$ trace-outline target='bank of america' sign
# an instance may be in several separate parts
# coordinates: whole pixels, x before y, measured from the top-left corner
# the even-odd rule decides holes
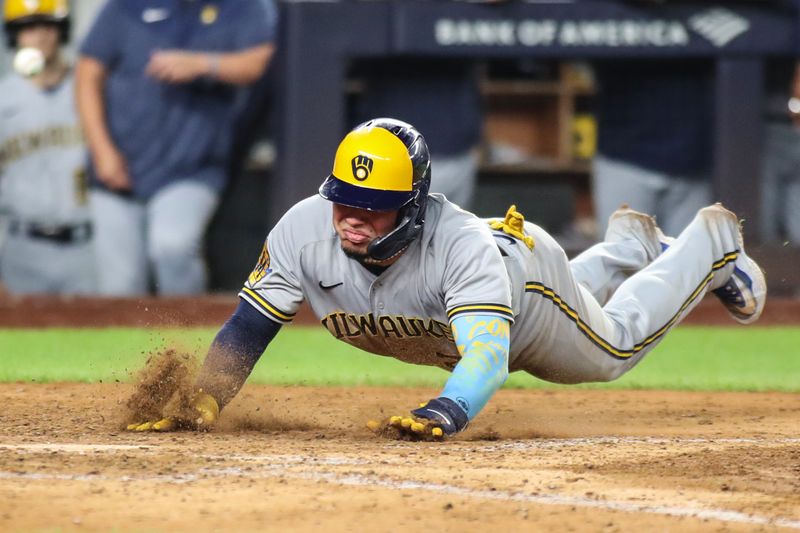
[[[750,29],[750,24],[747,19],[726,8],[713,8],[691,16],[688,21],[659,19],[579,20],[550,20],[546,19],[528,20],[478,19],[462,20],[447,18],[438,19],[434,27],[436,43],[441,46],[518,46],[543,47],[551,46],[638,47],[680,47],[689,45],[692,31],[701,36],[720,49]]]

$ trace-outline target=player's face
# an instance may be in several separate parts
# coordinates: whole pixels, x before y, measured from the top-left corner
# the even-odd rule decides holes
[[[385,236],[394,229],[397,218],[397,210],[380,212],[364,210],[333,203],[333,222],[334,228],[340,238],[341,246],[345,253],[352,257],[359,258],[366,256],[368,245],[377,238]]]
[[[55,24],[43,23],[24,24],[19,30],[17,34],[17,48],[29,47],[36,48],[40,50],[44,56],[46,61],[51,61],[57,54],[60,44],[60,30]]]

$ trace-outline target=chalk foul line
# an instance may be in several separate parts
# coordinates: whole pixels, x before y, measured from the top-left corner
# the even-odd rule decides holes
[[[526,493],[515,491],[475,489],[454,485],[393,478],[374,474],[337,473],[321,470],[314,467],[369,464],[363,461],[335,455],[317,456],[293,454],[289,455],[242,455],[226,456],[230,460],[257,462],[259,467],[246,469],[235,467],[216,469],[204,468],[184,474],[125,475],[113,476],[101,474],[71,474],[47,472],[22,472],[0,471],[0,479],[58,480],[63,481],[110,481],[125,482],[148,481],[177,484],[190,483],[210,478],[238,477],[251,478],[269,478],[280,477],[332,483],[345,486],[377,487],[395,490],[417,490],[441,494],[492,500],[603,509],[633,513],[642,513],[676,517],[685,517],[759,525],[767,525],[800,530],[800,520],[790,518],[761,516],[723,509],[709,509],[668,505],[655,505],[552,494]],[[54,443],[50,444],[0,444],[0,449],[28,452],[60,451],[65,453],[110,452],[138,450],[144,452],[158,451],[159,446]],[[196,454],[196,458],[211,459],[222,457],[214,454]],[[741,439],[751,443],[753,439]]]

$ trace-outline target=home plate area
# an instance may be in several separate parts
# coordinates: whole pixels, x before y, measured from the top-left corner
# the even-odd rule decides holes
[[[134,389],[129,384],[0,384],[4,407],[0,430],[0,531],[49,529],[91,531],[327,530],[433,528],[437,531],[464,531],[490,527],[505,530],[625,530],[738,531],[800,529],[800,440],[793,429],[800,418],[800,400],[793,394],[569,390],[503,390],[465,433],[444,442],[399,442],[376,436],[364,426],[368,419],[402,412],[434,391],[420,389],[245,386],[212,432],[134,433],[123,431],[123,405]]]

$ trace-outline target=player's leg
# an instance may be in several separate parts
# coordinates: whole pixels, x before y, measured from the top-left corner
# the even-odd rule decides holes
[[[744,253],[741,230],[737,216],[718,204],[700,210],[688,226],[653,263],[623,283],[604,308],[604,314],[614,322],[613,341],[625,358],[608,377],[614,379],[632,367],[661,341],[666,333],[683,319],[702,299],[707,292],[723,290],[741,277],[750,284],[748,297],[752,298],[748,308],[740,311],[748,316],[736,316],[740,322],[752,322],[760,316],[766,295],[766,285],[760,268]],[[728,310],[738,315],[727,302]]]
[[[74,243],[66,249],[60,262],[61,274],[60,279],[60,293],[65,294],[88,295],[97,293],[97,278],[95,266],[94,249],[91,241]]]
[[[761,204],[760,237],[766,242],[777,242],[782,238],[783,222],[788,214],[785,210],[787,206],[785,186],[787,177],[796,173],[800,159],[791,156],[793,150],[789,143],[795,143],[800,144],[800,139],[796,139],[788,132],[794,127],[773,124],[766,127],[766,137],[764,145],[764,157],[762,163],[761,192]]]
[[[48,263],[52,261],[58,261],[58,257],[53,257],[52,251],[58,252],[55,246],[44,241],[35,239],[23,234],[11,233],[5,241],[0,253],[0,280],[7,291],[13,294],[45,294],[57,291],[57,287],[48,269]]]
[[[668,241],[656,224],[653,217],[633,210],[625,205],[619,208],[611,215],[603,241],[592,246],[570,261],[570,266],[574,279],[584,287],[603,305],[624,280],[648,265],[662,253],[663,243]]]
[[[690,224],[654,262],[625,281],[603,307],[564,270],[557,253],[547,253],[547,267],[539,272],[543,282],[526,284],[526,297],[534,299],[536,322],[544,332],[530,344],[538,348],[524,355],[518,366],[541,378],[563,383],[614,380],[637,364],[643,356],[655,347],[669,330],[680,322],[709,290],[719,289],[738,279],[734,266],[752,282],[753,305],[746,309],[753,321],[762,311],[766,288],[760,269],[742,252],[741,234],[736,216],[720,206],[712,206],[701,210]],[[545,245],[540,257],[548,252]]]
[[[144,209],[136,200],[102,190],[92,190],[90,194],[90,211],[93,228],[94,254],[99,294],[107,296],[132,296],[146,294],[148,290],[148,267],[144,242]]]
[[[800,177],[796,174],[791,180],[787,182],[784,213],[787,237],[790,243],[794,245],[800,244],[800,209],[797,208],[800,206]],[[796,170],[795,173],[800,173],[800,170]],[[800,165],[796,168],[800,169]]]
[[[157,193],[148,204],[148,254],[154,266],[156,289],[159,294],[200,294],[206,289],[207,281],[206,265],[203,256],[203,241],[207,227],[219,202],[219,194],[208,185],[195,181],[186,180],[169,185]]]

